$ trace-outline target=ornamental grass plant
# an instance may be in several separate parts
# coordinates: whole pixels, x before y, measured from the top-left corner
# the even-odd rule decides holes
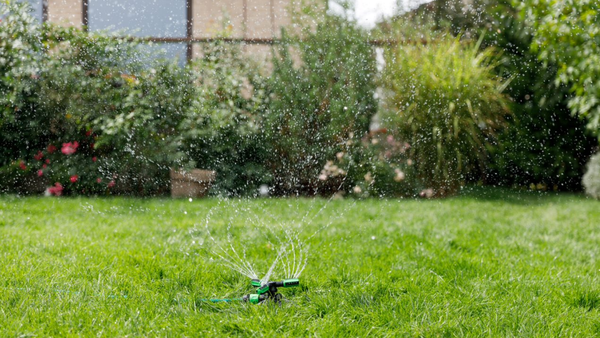
[[[423,183],[434,191],[433,195],[439,197],[454,194],[465,182],[483,172],[487,162],[487,149],[497,130],[502,126],[508,110],[506,100],[502,93],[507,83],[493,73],[497,58],[493,49],[480,50],[480,43],[464,43],[456,38],[441,38],[417,45],[402,45],[387,50],[385,54],[386,66],[381,80],[384,90],[382,122],[402,139],[411,144],[409,157],[415,161],[415,168]]]

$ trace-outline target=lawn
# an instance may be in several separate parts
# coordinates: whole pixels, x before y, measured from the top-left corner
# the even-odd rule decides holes
[[[577,195],[475,189],[447,200],[381,200],[261,199],[244,201],[105,198],[34,198],[0,197],[0,337],[39,337],[100,336],[104,337],[293,336],[341,337],[362,336],[519,336],[578,336],[583,337],[600,336],[600,203]],[[224,266],[211,251],[218,242],[246,248],[247,259],[263,272],[276,254],[272,244],[265,240],[265,231],[278,232],[282,224],[295,231],[311,249],[300,287],[283,289],[284,304],[210,303],[206,298],[239,297],[252,291],[248,278]],[[207,236],[207,226],[215,242]],[[290,277],[275,273],[274,278]]]

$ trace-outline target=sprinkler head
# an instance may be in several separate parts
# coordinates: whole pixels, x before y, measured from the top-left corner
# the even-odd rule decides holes
[[[286,279],[282,281],[275,281],[277,282],[270,281],[263,285],[260,285],[260,281],[256,279],[252,279],[251,283],[253,287],[257,287],[256,294],[250,294],[243,297],[243,300],[251,303],[252,304],[258,304],[265,300],[271,299],[277,303],[281,303],[282,295],[278,293],[278,288],[283,287],[293,287],[299,285],[299,279]]]

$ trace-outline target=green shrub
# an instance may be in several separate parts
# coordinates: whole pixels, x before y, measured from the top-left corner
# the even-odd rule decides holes
[[[498,75],[512,79],[505,92],[510,99],[510,108],[513,113],[507,120],[506,126],[499,134],[495,146],[491,149],[489,174],[487,178],[488,183],[525,187],[533,185],[546,189],[567,190],[582,190],[581,179],[587,162],[598,142],[586,129],[586,121],[571,114],[568,103],[572,96],[566,85],[557,85],[553,82],[559,69],[551,63],[543,64],[538,58],[538,54],[530,49],[532,38],[525,24],[517,18],[516,9],[508,4],[493,8],[496,19],[492,29],[496,34],[486,34],[485,43],[501,50],[503,59],[495,69]]]
[[[262,130],[262,116],[265,111],[268,97],[264,84],[264,79],[259,72],[259,67],[247,57],[243,56],[240,46],[216,41],[202,45],[202,56],[194,61],[192,66],[198,79],[197,83],[199,95],[195,114],[190,116],[182,128],[184,135],[184,144],[190,156],[200,168],[215,170],[217,174],[216,181],[212,189],[213,193],[224,195],[249,195],[257,193],[259,185],[270,183],[270,175],[265,165],[266,159],[265,136]]]
[[[6,123],[10,123],[26,112],[31,104],[31,97],[34,91],[35,83],[43,63],[45,50],[42,40],[43,33],[41,27],[30,13],[32,8],[28,4],[11,1],[1,1],[0,6],[0,114],[0,126]]]
[[[567,86],[554,84],[559,68],[552,62],[538,60],[538,53],[531,49],[533,38],[532,31],[519,15],[519,3],[509,0],[475,0],[466,12],[456,0],[435,2],[433,11],[408,14],[401,19],[381,26],[383,34],[400,31],[417,41],[414,26],[419,28],[417,33],[422,34],[423,27],[440,28],[431,34],[444,34],[447,28],[454,33],[476,39],[483,34],[482,47],[491,46],[500,51],[501,58],[494,70],[500,77],[512,79],[505,91],[512,115],[507,116],[505,127],[500,130],[497,138],[490,149],[488,172],[485,177],[484,183],[498,185],[528,187],[532,185],[546,189],[569,190],[582,190],[581,179],[587,161],[598,141],[585,130],[585,120],[571,115],[568,105],[573,96]]]
[[[356,26],[354,22],[334,16],[327,16],[312,29],[308,29],[300,36],[291,37],[284,33],[283,43],[275,49],[273,61],[273,72],[269,82],[271,99],[264,123],[264,131],[267,135],[269,146],[269,168],[272,174],[274,192],[280,194],[315,194],[331,188],[317,178],[327,159],[333,158],[340,144],[346,142],[348,134],[363,135],[368,132],[370,120],[377,110],[377,103],[374,98],[375,88],[375,61],[373,48],[369,45],[366,32]]]
[[[590,196],[597,199],[600,199],[600,152],[591,157],[587,165],[587,169],[582,182],[585,188],[585,192]]]
[[[494,55],[492,50],[479,51],[479,44],[462,46],[458,39],[443,39],[438,41],[429,41],[426,45],[400,46],[390,49],[386,54],[386,67],[382,83],[386,91],[384,99],[386,105],[382,121],[411,144],[410,157],[414,160],[418,176],[428,188],[432,188],[437,196],[443,196],[454,193],[470,176],[482,173],[486,168],[488,140],[502,124],[507,110],[505,100],[502,94],[503,85],[493,73]]]
[[[587,120],[587,128],[597,136],[600,136],[600,83],[598,79],[600,75],[600,23],[599,19],[600,3],[596,0],[565,0],[561,1],[546,0],[513,1],[521,10],[521,17],[524,23],[533,29],[532,49],[538,52],[539,59],[559,66],[555,82],[569,85],[573,94],[569,101],[569,106],[573,114],[578,114]]]
[[[35,117],[37,108],[36,91],[39,76],[45,60],[45,49],[43,43],[43,32],[41,27],[29,13],[30,9],[29,4],[14,2],[4,2],[0,3],[0,138],[0,166],[8,165],[16,159],[26,157],[37,144],[40,138],[44,138],[47,133],[46,128],[40,128],[38,121]]]
[[[144,66],[135,61],[144,59],[137,48],[137,43],[115,38],[101,33],[86,33],[76,30],[54,28],[52,35],[57,46],[40,81],[40,108],[59,120],[71,120],[59,126],[72,126],[68,129],[59,127],[55,134],[63,138],[70,135],[69,140],[76,140],[75,135],[83,130],[91,130],[97,135],[94,145],[98,160],[97,169],[102,175],[102,179],[116,182],[113,193],[143,195],[169,192],[169,168],[191,166],[184,152],[179,149],[182,138],[179,126],[190,115],[197,93],[192,72],[173,63],[159,61]],[[95,184],[98,173],[93,172],[86,175]]]

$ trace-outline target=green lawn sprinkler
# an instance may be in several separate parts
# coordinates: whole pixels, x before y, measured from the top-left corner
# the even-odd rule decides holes
[[[251,285],[256,288],[256,293],[246,295],[241,298],[223,299],[203,299],[203,301],[214,303],[229,303],[239,301],[248,302],[252,304],[259,304],[270,299],[275,303],[281,303],[283,296],[277,292],[279,287],[293,287],[299,285],[299,279],[285,279],[281,281],[274,282],[270,281],[263,285],[262,285],[259,279],[251,279]]]
[[[276,303],[280,303],[282,299],[282,295],[278,293],[278,288],[283,287],[294,287],[299,285],[299,279],[285,279],[281,281],[274,282],[270,281],[263,285],[262,286],[260,280],[256,279],[252,279],[251,283],[253,287],[257,287],[256,293],[247,295],[242,298],[243,301],[248,302],[252,304],[259,304],[264,301],[271,300]]]

